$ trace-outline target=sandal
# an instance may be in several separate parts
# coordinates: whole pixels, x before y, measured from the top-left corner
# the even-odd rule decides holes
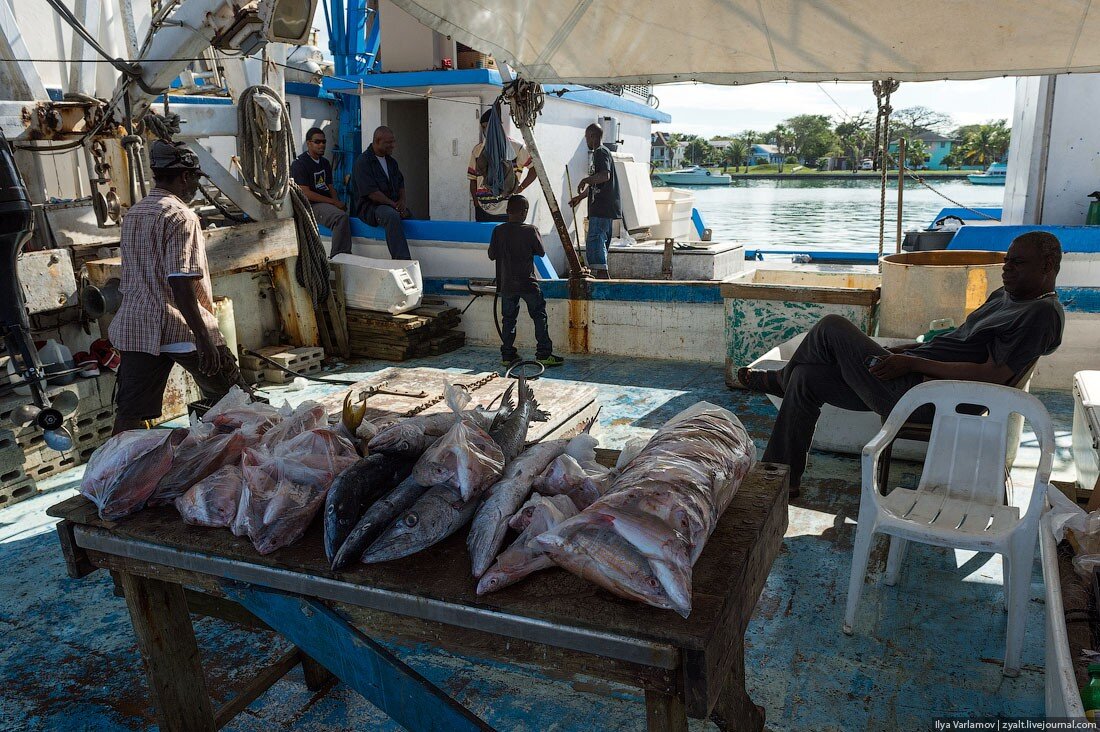
[[[738,369],[736,373],[737,379],[744,388],[750,391],[767,394],[782,398],[785,393],[779,380],[779,372],[775,370],[760,370],[743,367]]]

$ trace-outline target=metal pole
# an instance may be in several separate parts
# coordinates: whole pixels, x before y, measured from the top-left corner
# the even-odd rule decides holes
[[[902,251],[903,225],[903,197],[905,176],[906,156],[906,140],[904,137],[899,139],[898,184],[897,217],[896,250],[897,254]]]

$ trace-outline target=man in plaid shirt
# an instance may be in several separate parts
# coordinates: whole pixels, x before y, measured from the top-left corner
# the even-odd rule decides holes
[[[145,421],[160,417],[165,387],[173,365],[178,364],[192,375],[206,399],[221,399],[235,383],[248,389],[218,327],[213,310],[213,298],[206,256],[205,242],[199,217],[187,206],[197,191],[202,173],[196,155],[181,144],[156,141],[149,154],[156,188],[126,212],[121,230],[121,306],[109,329],[110,341],[122,353],[117,383],[115,433],[141,427]]]

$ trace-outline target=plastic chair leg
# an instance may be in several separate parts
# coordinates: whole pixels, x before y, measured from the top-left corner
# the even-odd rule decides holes
[[[861,510],[861,516],[857,526],[852,556],[852,563],[846,609],[843,628],[843,632],[849,635],[853,634],[853,627],[857,608],[865,580],[870,551],[874,535],[873,524],[869,517],[864,517]]]
[[[1019,674],[1022,648],[1025,633],[1030,594],[1030,581],[1034,556],[1034,541],[1029,543],[1030,551],[1018,545],[1012,546],[1007,554],[1003,555],[1008,613],[1005,659],[1003,671],[1004,676],[1014,677]]]
[[[898,580],[901,568],[904,562],[908,546],[908,540],[895,536],[890,538],[890,545],[884,579],[885,584],[889,586],[895,586]]]

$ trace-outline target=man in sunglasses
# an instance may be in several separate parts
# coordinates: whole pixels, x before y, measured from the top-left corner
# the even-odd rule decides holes
[[[325,157],[327,142],[325,134],[320,128],[313,127],[306,134],[306,151],[293,161],[290,168],[291,177],[310,202],[317,221],[332,231],[332,244],[330,257],[343,253],[351,253],[352,240],[349,220],[345,204],[337,198],[333,186],[333,171],[331,163]]]
[[[142,427],[144,422],[160,417],[164,392],[172,366],[179,365],[193,376],[206,399],[218,400],[235,384],[249,391],[216,321],[204,236],[199,217],[188,205],[196,194],[202,174],[197,156],[182,144],[156,141],[149,150],[155,187],[148,195],[129,209],[122,222],[120,250],[122,265],[120,292],[123,301],[109,328],[110,341],[122,353],[117,380],[115,433]]]

